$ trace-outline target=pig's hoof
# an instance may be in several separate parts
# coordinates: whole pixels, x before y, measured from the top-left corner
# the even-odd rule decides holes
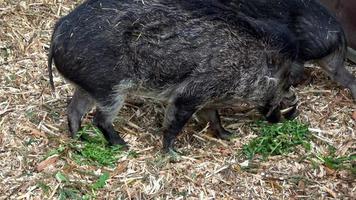
[[[171,147],[163,147],[162,149],[162,153],[166,154],[170,154],[178,152],[173,148]]]
[[[129,145],[119,136],[111,138],[110,137],[109,144],[109,145],[114,146],[122,146],[123,149],[128,149],[129,147]]]
[[[224,140],[230,140],[234,135],[233,133],[226,130],[224,130],[219,133],[217,135],[218,138]]]
[[[129,150],[130,147],[127,143],[123,144],[113,144],[109,143],[110,146],[118,147],[120,150],[125,151]]]
[[[265,117],[268,122],[271,123],[279,123],[281,120],[281,113],[279,112],[277,113],[273,113],[269,116],[267,116]]]
[[[267,117],[266,120],[270,123],[278,123],[282,120],[278,117]]]
[[[165,156],[168,158],[169,162],[176,163],[174,162],[179,162],[181,159],[181,153],[176,151],[175,149],[171,148],[167,149],[162,149]]]
[[[73,133],[69,132],[68,136],[72,139],[76,139],[76,140],[80,139],[84,139],[83,138],[81,134]]]

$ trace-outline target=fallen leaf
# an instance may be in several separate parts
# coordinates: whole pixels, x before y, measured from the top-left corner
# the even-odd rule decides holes
[[[37,165],[36,167],[36,171],[40,172],[43,171],[43,170],[51,165],[55,164],[57,162],[58,158],[58,156],[56,155],[51,157],[50,157],[45,160],[44,160]]]
[[[242,170],[240,165],[236,164],[232,166],[232,168],[235,172],[240,173]]]
[[[222,156],[227,156],[231,154],[232,152],[228,149],[224,148],[226,149],[219,148],[219,152],[221,155]]]
[[[356,111],[354,111],[352,117],[356,122]]]
[[[126,162],[122,162],[124,163],[119,163],[115,171],[114,172],[113,176],[119,175],[120,174],[127,170],[128,163]]]
[[[343,145],[340,147],[339,148],[337,151],[337,155],[343,156],[347,156],[346,155],[349,149],[352,149],[354,144],[356,143],[354,141],[351,137],[350,141],[349,141],[344,145]]]
[[[36,129],[32,129],[31,127],[31,133],[29,134],[39,137],[47,138],[46,134]]]
[[[28,188],[32,185],[33,185],[34,181],[32,181],[34,180],[23,183],[19,189],[18,190],[19,192],[24,193],[25,193]]]
[[[301,179],[298,183],[298,186],[300,190],[304,191],[305,189],[305,182],[302,180]]]
[[[327,175],[330,176],[335,174],[335,170],[332,169],[328,167],[324,167],[325,170]]]
[[[269,182],[271,186],[273,189],[274,190],[282,191],[283,189],[282,185],[281,187],[279,183],[273,180],[270,180]]]
[[[337,194],[332,190],[326,187],[324,187],[324,189],[328,194],[334,198],[338,197],[337,196]]]

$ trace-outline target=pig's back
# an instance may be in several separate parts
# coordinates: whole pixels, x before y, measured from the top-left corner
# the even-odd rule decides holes
[[[247,82],[254,80],[262,73],[269,74],[262,66],[265,61],[266,52],[275,51],[262,41],[257,40],[239,27],[233,27],[222,20],[214,19],[210,16],[197,18],[190,13],[178,7],[160,4],[156,2],[144,4],[140,2],[107,0],[99,1],[92,0],[83,4],[70,14],[62,19],[59,26],[54,40],[55,46],[55,59],[57,68],[65,77],[80,85],[84,83],[93,82],[90,87],[112,88],[123,80],[143,81],[148,88],[163,89],[182,82],[189,77],[196,76],[201,73],[235,73],[237,78]],[[97,82],[92,80],[106,80]]]

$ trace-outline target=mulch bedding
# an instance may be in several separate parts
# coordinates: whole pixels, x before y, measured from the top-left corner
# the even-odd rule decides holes
[[[297,120],[309,125],[313,137],[311,153],[301,149],[288,154],[261,159],[248,160],[239,154],[243,145],[258,135],[249,125],[259,117],[252,113],[242,115],[230,109],[223,112],[223,124],[238,135],[230,141],[216,140],[209,135],[204,127],[198,127],[193,119],[178,139],[177,147],[183,154],[176,160],[172,161],[160,152],[161,144],[161,137],[159,133],[160,122],[163,118],[163,105],[152,100],[140,99],[127,103],[114,124],[130,145],[130,151],[136,152],[136,156],[122,155],[113,168],[87,164],[79,164],[72,159],[73,152],[69,150],[47,158],[49,152],[75,142],[67,137],[67,130],[65,109],[73,88],[55,72],[56,91],[52,92],[48,84],[48,74],[46,65],[49,40],[54,22],[74,8],[79,1],[59,0],[0,0],[0,149],[0,199],[59,199],[63,198],[126,199],[246,199],[354,199],[356,195],[355,175],[345,169],[331,169],[322,164],[316,164],[304,157],[313,153],[326,154],[330,145],[336,148],[335,156],[347,156],[355,154],[356,137],[355,106],[348,90],[338,86],[323,73],[318,66],[307,65],[308,81],[296,89],[300,99],[299,109],[301,113]],[[95,191],[91,186],[105,172],[110,173],[105,186]],[[85,119],[84,124],[90,123],[91,113]],[[348,67],[355,75],[356,67]]]

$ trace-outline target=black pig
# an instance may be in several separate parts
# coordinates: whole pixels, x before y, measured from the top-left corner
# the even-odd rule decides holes
[[[289,90],[291,83],[291,59],[272,38],[257,38],[241,26],[229,23],[220,17],[225,15],[217,12],[197,17],[180,5],[183,1],[164,0],[142,1],[122,0],[87,0],[68,15],[59,20],[53,33],[48,65],[50,74],[51,85],[53,85],[51,64],[53,59],[59,73],[72,83],[76,88],[72,99],[68,107],[68,122],[72,136],[80,129],[81,119],[86,112],[96,104],[97,110],[93,122],[103,133],[110,144],[126,144],[113,128],[112,121],[122,106],[127,95],[141,95],[159,99],[168,103],[163,124],[163,147],[166,152],[172,148],[175,138],[193,114],[197,112],[205,120],[210,121],[217,137],[225,139],[231,134],[221,126],[217,108],[232,105],[236,102],[248,102],[257,106],[269,121],[278,121],[280,117],[280,103],[284,97],[289,98],[293,93]],[[277,33],[284,38],[283,45],[293,40],[285,33]],[[196,6],[195,12],[205,12],[205,6]],[[288,113],[287,117],[293,116],[293,113]],[[287,52],[292,55],[293,49]]]
[[[281,30],[286,29],[294,35],[294,45],[297,50],[296,64],[302,65],[308,61],[317,60],[325,72],[334,80],[343,86],[349,88],[354,100],[356,100],[356,78],[349,72],[345,69],[344,62],[347,51],[347,44],[344,32],[340,24],[335,17],[323,6],[316,0],[218,0],[218,7],[222,7],[223,10],[229,9],[236,13],[236,20],[241,20],[250,24],[253,29],[263,37],[273,29]],[[254,20],[242,19],[246,17],[255,19]],[[294,77],[297,79],[302,77]]]

